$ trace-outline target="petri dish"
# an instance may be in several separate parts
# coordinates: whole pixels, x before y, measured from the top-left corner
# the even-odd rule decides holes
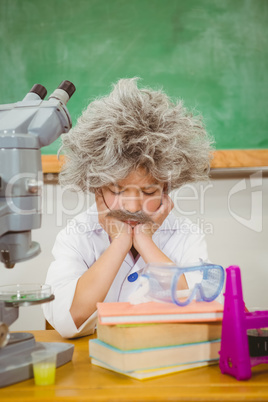
[[[6,306],[25,306],[47,302],[53,300],[54,296],[51,291],[51,286],[46,284],[38,284],[16,284],[10,285],[0,286],[0,301],[4,301]]]

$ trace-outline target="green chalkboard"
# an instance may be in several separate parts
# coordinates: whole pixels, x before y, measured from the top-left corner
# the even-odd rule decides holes
[[[268,96],[268,0],[69,0],[0,0],[0,103],[9,103],[21,100],[35,82],[43,84],[50,94],[64,78],[72,81],[78,89],[68,105],[74,125],[78,116],[92,98],[110,93],[112,83],[123,77],[142,77],[141,85],[164,89],[172,98],[183,98],[187,107],[194,108],[203,114],[208,131],[216,138],[216,149],[247,149],[268,148]],[[43,154],[55,154],[59,146],[60,140],[42,150]]]

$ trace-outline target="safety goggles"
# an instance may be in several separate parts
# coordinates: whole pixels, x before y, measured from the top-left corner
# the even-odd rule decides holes
[[[172,302],[180,306],[188,305],[192,300],[209,302],[217,298],[221,293],[224,283],[224,271],[223,266],[206,263],[202,263],[189,267],[179,267],[172,265],[165,265],[149,264],[145,267],[141,276],[143,284],[147,289],[147,296],[153,300],[157,300],[167,302]],[[178,285],[183,275],[184,275],[190,289],[184,290],[178,290]]]

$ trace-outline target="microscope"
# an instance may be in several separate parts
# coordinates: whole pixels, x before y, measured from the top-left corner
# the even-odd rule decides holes
[[[54,142],[60,135],[69,131],[72,125],[71,119],[66,104],[75,91],[75,86],[69,81],[63,81],[55,91],[49,96],[48,100],[44,100],[47,94],[46,88],[37,83],[26,95],[22,101],[11,104],[0,105],[0,261],[8,268],[13,268],[16,263],[32,258],[40,253],[40,244],[31,241],[31,230],[41,227],[41,191],[43,183],[43,178],[41,160],[41,148]],[[29,378],[33,376],[30,353],[35,350],[51,347],[57,351],[57,367],[72,359],[73,345],[60,343],[56,344],[44,344],[35,342],[33,335],[25,333],[9,333],[8,325],[12,324],[18,317],[19,306],[25,306],[52,301],[54,297],[48,285],[17,285],[0,286],[0,387]]]

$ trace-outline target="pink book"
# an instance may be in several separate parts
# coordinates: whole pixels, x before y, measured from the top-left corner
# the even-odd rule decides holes
[[[211,302],[198,302],[194,301],[187,305],[182,307],[172,303],[149,302],[133,305],[127,302],[97,303],[98,317],[101,324],[113,325],[120,324],[154,323],[167,322],[188,322],[211,321],[221,321],[223,316],[223,305],[215,300]]]

